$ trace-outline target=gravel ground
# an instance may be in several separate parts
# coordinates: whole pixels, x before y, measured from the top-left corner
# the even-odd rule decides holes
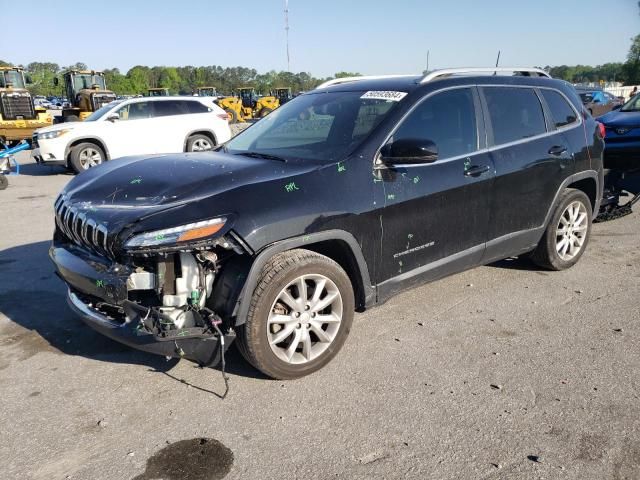
[[[590,247],[578,265],[566,272],[543,272],[524,260],[502,261],[405,292],[380,307],[356,316],[351,334],[342,352],[323,370],[299,381],[283,382],[265,379],[233,350],[229,353],[230,394],[221,401],[224,386],[218,369],[200,369],[186,360],[178,363],[127,349],[86,328],[66,307],[63,283],[55,277],[46,253],[53,226],[52,205],[56,195],[71,177],[63,169],[36,166],[23,158],[23,175],[10,178],[10,189],[0,192],[0,386],[2,409],[0,420],[0,479],[214,479],[328,478],[493,479],[640,479],[640,303],[640,213],[594,227]]]

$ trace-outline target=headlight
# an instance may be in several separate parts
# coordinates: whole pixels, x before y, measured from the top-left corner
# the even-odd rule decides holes
[[[38,140],[43,140],[57,138],[69,132],[71,130],[69,129],[64,129],[60,130],[52,131],[50,132],[38,133]]]
[[[125,247],[130,248],[140,247],[159,246],[194,240],[204,239],[213,235],[222,229],[226,222],[226,218],[222,217],[213,219],[202,221],[176,227],[142,233],[134,236],[125,243]]]

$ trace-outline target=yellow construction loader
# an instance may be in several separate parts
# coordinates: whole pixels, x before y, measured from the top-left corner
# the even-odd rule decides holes
[[[90,71],[72,70],[64,73],[63,77],[65,90],[70,106],[63,108],[61,116],[56,118],[56,123],[76,121],[82,121],[95,111],[113,101],[116,100],[116,95],[111,91],[106,89],[104,74],[98,71]],[[54,80],[55,85],[59,85],[57,76]]]
[[[148,91],[147,96],[151,97],[160,96],[169,96],[169,92],[168,88],[149,88]]]
[[[216,87],[208,86],[210,87],[197,87],[195,94],[198,96],[203,97],[217,97],[218,95]]]
[[[279,100],[274,96],[270,96],[260,97],[251,86],[235,89],[232,95],[218,100],[218,105],[226,111],[229,118],[229,123],[245,122],[250,119],[263,117],[274,110],[279,107]]]
[[[24,71],[21,67],[6,66],[0,68],[0,142],[5,143],[31,139],[34,130],[51,125],[53,121],[52,116],[43,108],[35,106],[32,96],[26,89]]]

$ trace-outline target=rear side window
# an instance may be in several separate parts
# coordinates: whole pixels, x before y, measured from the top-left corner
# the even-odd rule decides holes
[[[478,141],[475,111],[472,91],[467,88],[460,88],[436,94],[428,98],[420,104],[411,112],[393,135],[393,141],[404,139],[423,139],[433,141],[438,149],[438,159],[444,159],[472,153],[478,149]]]
[[[577,122],[577,115],[573,108],[569,104],[565,97],[558,92],[551,90],[542,89],[541,92],[551,112],[555,127],[558,128]]]
[[[167,116],[182,115],[191,113],[187,105],[185,105],[189,102],[182,101],[172,100],[168,100],[162,101],[153,102],[154,106],[154,116],[157,117]]]
[[[199,113],[206,113],[210,111],[209,107],[205,106],[205,105],[198,101],[186,101],[187,107],[188,112],[192,114]]]
[[[483,90],[487,103],[489,116],[493,130],[494,144],[498,145],[526,139],[546,132],[546,126],[542,106],[534,90],[529,88],[485,87]]]

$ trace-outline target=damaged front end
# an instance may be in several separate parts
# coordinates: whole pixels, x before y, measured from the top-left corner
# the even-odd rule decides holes
[[[220,218],[157,231],[128,234],[126,228],[117,234],[111,234],[103,224],[90,219],[91,212],[83,211],[63,199],[56,201],[56,230],[50,254],[59,275],[69,286],[68,301],[71,307],[91,327],[110,338],[137,349],[169,357],[187,358],[203,366],[212,366],[224,360],[224,352],[235,338],[231,316],[230,298],[242,287],[237,281],[231,283],[219,273],[227,263],[237,264],[238,257],[245,253],[238,239],[225,227],[226,219]]]

